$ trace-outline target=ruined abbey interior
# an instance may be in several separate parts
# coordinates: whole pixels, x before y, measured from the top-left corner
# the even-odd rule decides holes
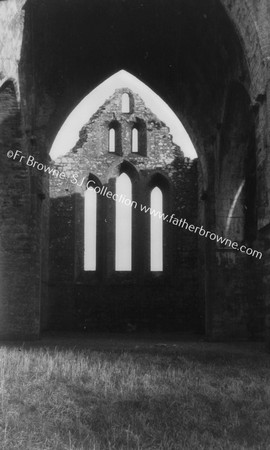
[[[269,0],[76,0],[0,0],[0,337],[11,339],[35,339],[48,330],[123,331],[165,331],[201,333],[208,339],[270,339],[270,8]],[[182,122],[192,141],[198,157],[191,162],[174,142],[168,127],[137,93],[126,86],[116,90],[83,125],[76,146],[70,146],[63,155],[52,160],[50,154],[53,143],[66,118],[87,95],[103,82],[121,70],[128,71],[161,97]],[[245,253],[194,233],[176,223],[176,217],[223,237],[257,253]],[[163,220],[161,233],[153,245],[152,230],[159,227],[152,215],[140,210],[141,205],[158,208],[170,219]],[[124,222],[121,202],[112,198],[132,201]],[[129,251],[124,262],[118,250],[125,237]],[[127,222],[131,234],[126,238],[120,225]],[[86,228],[86,217],[89,210],[92,229]],[[87,259],[86,240],[92,249]],[[38,169],[50,166],[53,172]]]

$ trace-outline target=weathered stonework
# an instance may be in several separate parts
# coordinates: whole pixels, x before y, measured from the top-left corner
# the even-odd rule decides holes
[[[198,285],[194,281],[198,270],[197,249],[197,236],[164,221],[164,273],[157,275],[150,272],[150,215],[139,211],[140,205],[150,206],[150,193],[153,187],[160,186],[163,192],[164,213],[185,219],[191,224],[197,223],[197,205],[198,201],[196,161],[192,162],[185,158],[180,148],[173,143],[169,130],[146,106],[140,97],[128,89],[118,89],[112,97],[105,102],[82,129],[79,142],[73,150],[56,160],[53,167],[56,172],[65,174],[65,179],[55,176],[51,176],[50,187],[51,209],[50,231],[50,282],[51,320],[46,327],[98,329],[125,330],[130,326],[140,329],[176,330],[180,329],[195,329],[202,320],[200,308]],[[114,193],[116,177],[123,171],[129,175],[133,184],[133,198],[139,207],[133,210],[133,271],[127,274],[115,272],[114,267],[115,212],[116,204],[112,199],[99,198],[102,219],[97,222],[102,237],[97,244],[99,265],[96,272],[88,274],[84,272],[83,262],[84,240],[83,234],[84,212],[84,196],[88,179],[94,177],[95,185],[101,185]],[[118,152],[109,153],[109,130],[112,122],[120,131]],[[132,130],[135,125],[139,127],[139,138],[138,153],[132,153]],[[123,93],[128,93],[131,106],[131,113],[122,113],[121,106]],[[139,139],[142,133],[144,140]]]

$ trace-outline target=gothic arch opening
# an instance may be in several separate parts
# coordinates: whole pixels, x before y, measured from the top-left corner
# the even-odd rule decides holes
[[[116,297],[111,303],[110,308],[104,314],[110,316],[114,310],[118,309],[119,320],[125,322],[128,306],[123,311],[119,312],[118,302],[125,300],[127,306],[131,297],[136,306],[133,319],[138,329],[149,327],[158,311],[150,299],[160,285],[157,304],[162,309],[166,308],[166,299],[182,292],[177,281],[173,280],[174,252],[180,254],[183,237],[180,229],[173,240],[169,224],[165,223],[173,204],[180,211],[183,207],[195,217],[197,213],[197,177],[196,162],[186,157],[180,147],[176,145],[168,127],[148,106],[152,97],[162,106],[162,101],[152,93],[145,100],[129,87],[129,94],[132,99],[132,112],[122,111],[122,96],[127,90],[126,86],[116,90],[86,122],[80,132],[80,139],[72,150],[55,159],[53,166],[57,172],[73,169],[74,174],[71,183],[75,185],[64,190],[62,184],[57,180],[51,181],[51,191],[55,197],[62,197],[61,204],[67,204],[66,219],[80,229],[76,224],[81,221],[80,196],[84,195],[84,271],[77,263],[74,284],[80,283],[80,288],[75,287],[75,292],[82,292],[83,299],[78,301],[87,318],[89,314],[89,305],[99,304],[99,308],[105,308],[112,292],[107,286],[114,286]],[[52,260],[56,260],[63,246],[68,247],[68,242],[54,226],[54,220],[50,220],[52,227],[59,234],[60,246],[55,236],[51,254]],[[97,204],[102,205],[102,242],[100,247],[97,242]],[[86,177],[85,173],[89,172],[94,173],[91,191],[82,192]],[[134,126],[138,128],[138,152],[134,152],[134,146],[132,139]],[[193,189],[188,195],[181,192],[181,185],[187,181]],[[173,329],[177,326],[173,312],[167,315],[167,329],[171,321]],[[102,252],[103,265],[95,275],[99,251]],[[108,132],[113,128],[113,146],[108,140]],[[186,285],[184,296],[192,297],[190,287]],[[74,207],[70,210],[69,197],[74,197]],[[79,250],[81,244],[79,238],[73,245]],[[187,261],[190,270],[196,271],[196,266]],[[141,89],[142,83],[132,80]],[[103,184],[95,182],[97,175]],[[175,311],[176,305],[171,305],[170,311]],[[119,132],[117,152],[116,137]],[[61,292],[67,289],[61,284]],[[184,306],[182,316],[186,314]],[[173,241],[178,245],[173,248]],[[175,194],[179,189],[179,197]],[[68,258],[72,265],[72,257]],[[194,164],[194,170],[189,170]],[[169,110],[165,104],[165,111]],[[176,221],[176,208],[174,215]],[[143,309],[141,303],[145,303]],[[117,328],[116,322],[113,327]]]
[[[179,119],[170,107],[148,86],[133,75],[124,70],[121,70],[98,85],[94,90],[87,94],[69,114],[60,128],[53,142],[50,152],[51,159],[54,159],[68,152],[75,145],[79,138],[79,133],[91,115],[95,113],[102,104],[111,97],[116,89],[122,88],[129,88],[129,92],[133,91],[139,94],[148,106],[168,125],[176,143],[180,145],[185,155],[193,159],[197,157],[197,153],[191,140],[187,132]],[[141,153],[145,154],[145,123],[135,116],[133,125],[140,133],[138,145],[142,148]],[[114,130],[116,135],[117,123],[114,119],[109,125],[109,129]],[[133,107],[133,97],[130,97],[130,107]],[[122,107],[122,97],[118,104]],[[124,89],[124,94],[128,95],[128,92]],[[117,146],[117,142],[114,146],[114,151]]]

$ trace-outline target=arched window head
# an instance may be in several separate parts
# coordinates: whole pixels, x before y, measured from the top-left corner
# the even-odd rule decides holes
[[[117,198],[116,203],[116,225],[115,248],[115,271],[132,271],[132,204],[131,206],[132,198],[132,184],[130,178],[126,173],[122,173],[117,179],[116,184],[116,194]]]
[[[129,113],[130,111],[130,97],[128,93],[124,93],[123,95],[122,93],[122,113]]]
[[[111,153],[115,153],[116,149],[116,133],[115,129],[111,127],[109,130],[109,152]]]
[[[138,153],[139,151],[139,132],[137,128],[133,128],[132,131],[132,152],[134,153]]]
[[[96,271],[96,259],[97,225],[97,194],[93,188],[89,187],[85,192],[84,205],[84,271]]]
[[[159,271],[159,272],[163,271],[163,222],[162,218],[163,210],[163,195],[161,190],[157,186],[151,190],[151,209],[150,244],[150,269],[152,272]]]

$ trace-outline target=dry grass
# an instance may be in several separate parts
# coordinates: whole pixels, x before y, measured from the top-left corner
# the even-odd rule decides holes
[[[189,343],[161,345],[141,343],[127,344],[121,343],[106,345],[104,340],[97,348],[87,346],[73,349],[36,346],[31,348],[10,346],[0,347],[1,381],[0,400],[1,404],[0,449],[47,450],[51,449],[96,450],[147,449],[151,450],[220,449],[270,449],[270,357],[255,346],[254,350],[244,346],[226,346],[201,343]]]

